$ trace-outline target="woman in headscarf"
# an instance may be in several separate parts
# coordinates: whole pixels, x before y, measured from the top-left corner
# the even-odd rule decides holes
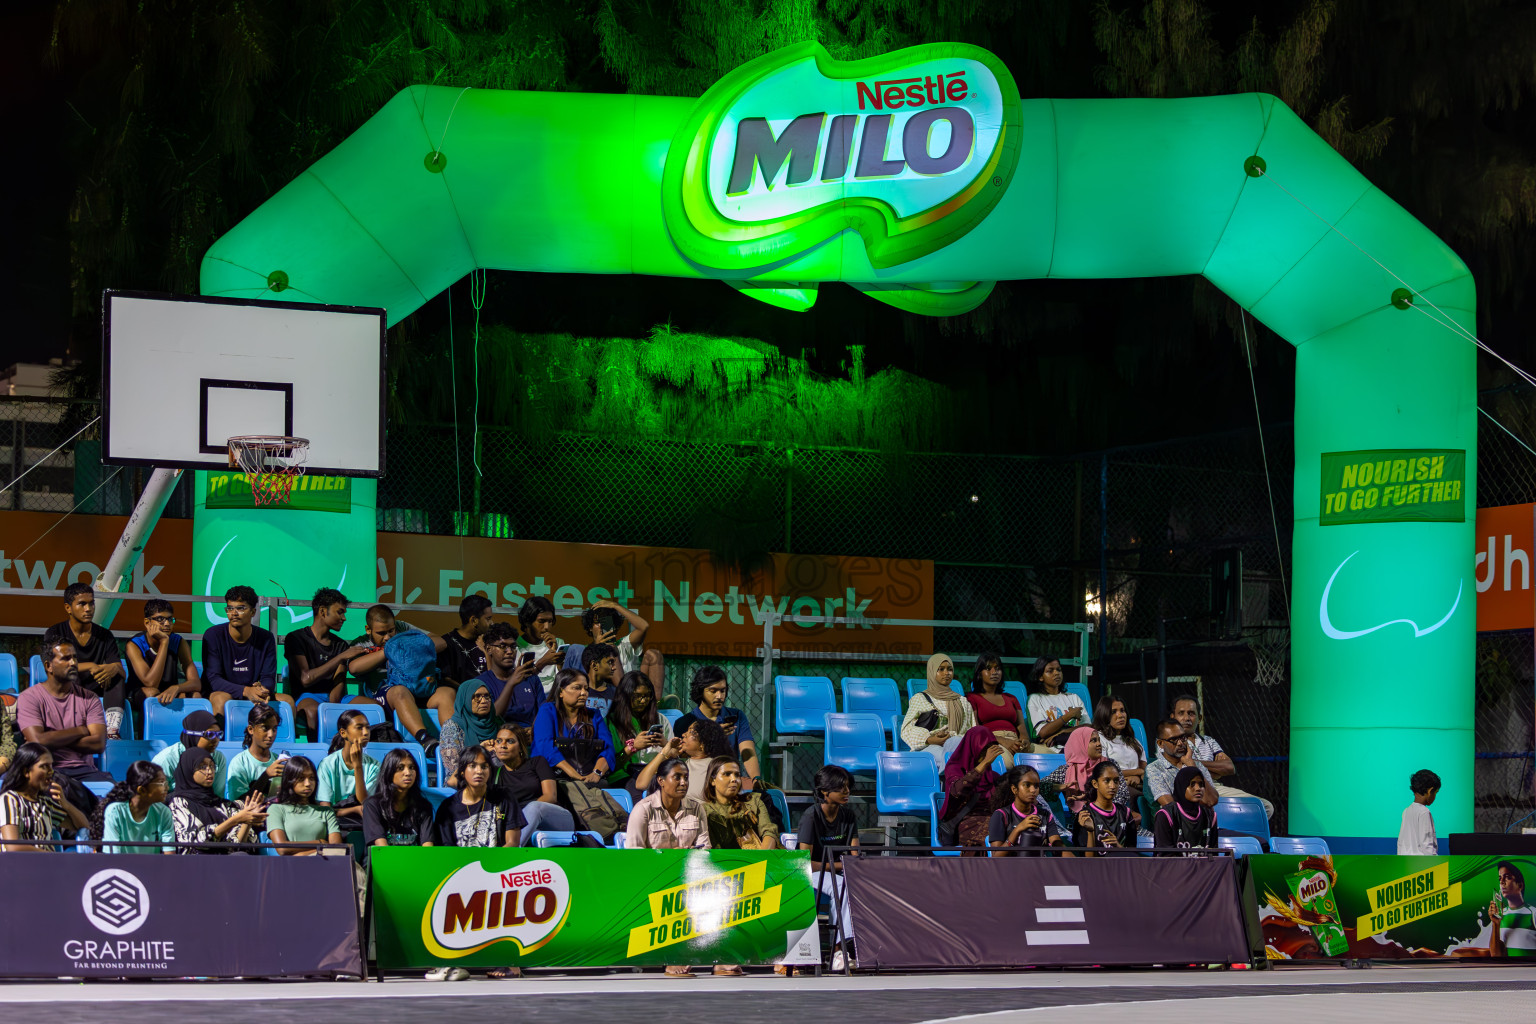
[[[1215,809],[1203,804],[1206,782],[1198,767],[1188,766],[1181,769],[1175,777],[1173,788],[1174,801],[1160,807],[1153,817],[1154,844],[1161,856],[1200,856],[1202,851],[1218,849]]]
[[[203,844],[213,842],[244,843],[251,839],[253,828],[259,831],[265,822],[264,798],[258,793],[249,793],[239,804],[220,797],[214,791],[215,767],[212,753],[199,746],[192,746],[181,753],[175,769],[175,791],[169,800],[178,853],[228,853],[225,849],[198,849]]]
[[[1005,751],[989,728],[975,726],[966,731],[943,770],[942,782],[945,798],[940,811],[939,836],[941,844],[969,847],[985,847],[995,787],[1000,777],[992,767],[993,761]],[[980,855],[979,851],[967,851],[966,855]]]
[[[1091,726],[1082,726],[1072,731],[1067,740],[1064,751],[1066,762],[1066,769],[1060,792],[1067,802],[1072,817],[1076,817],[1091,797],[1089,790],[1089,780],[1096,765],[1102,761],[1102,743],[1099,733]]]
[[[440,732],[438,749],[443,771],[447,780],[444,785],[454,788],[458,786],[458,763],[462,751],[476,744],[489,751],[503,720],[494,713],[493,699],[486,684],[478,677],[459,685],[456,692],[452,719],[443,725]]]
[[[929,658],[927,665],[927,687],[915,694],[910,702],[900,730],[901,739],[914,751],[922,750],[931,753],[942,770],[948,756],[956,749],[962,736],[976,724],[970,704],[950,686],[955,673],[953,663],[948,655],[936,653]]]

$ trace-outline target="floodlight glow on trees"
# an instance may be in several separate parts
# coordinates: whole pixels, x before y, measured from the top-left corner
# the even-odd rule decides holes
[[[1176,100],[1021,100],[1009,71],[979,48],[940,43],[846,64],[805,43],[743,65],[698,99],[410,88],[215,244],[203,262],[204,293],[384,307],[394,323],[474,269],[716,278],[772,304],[808,309],[822,284],[839,281],[908,311],[944,316],[975,307],[998,279],[1203,275],[1297,348],[1290,829],[1298,834],[1395,835],[1402,800],[1389,796],[1416,769],[1431,764],[1446,783],[1437,815],[1450,832],[1471,828],[1474,606],[1468,496],[1475,492],[1475,347],[1451,329],[1472,330],[1475,294],[1469,271],[1446,245],[1366,180],[1275,97],[1255,94]],[[1360,801],[1355,766],[1368,756],[1382,797]]]

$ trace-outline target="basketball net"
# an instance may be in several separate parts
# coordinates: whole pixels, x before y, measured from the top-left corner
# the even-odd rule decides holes
[[[254,505],[260,507],[287,503],[297,479],[305,474],[309,439],[298,437],[262,435],[247,435],[228,438],[229,464],[243,471],[250,485]]]

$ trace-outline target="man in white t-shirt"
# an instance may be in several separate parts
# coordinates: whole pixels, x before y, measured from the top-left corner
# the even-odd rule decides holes
[[[611,644],[617,648],[621,673],[641,671],[651,678],[654,687],[659,693],[663,682],[662,669],[662,657],[660,652],[643,649],[643,642],[651,624],[632,610],[611,599],[606,599],[597,602],[583,613],[582,626],[591,644]]]
[[[1404,811],[1396,851],[1399,856],[1422,855],[1437,855],[1439,851],[1433,818],[1429,809],[1437,795],[1442,782],[1437,774],[1427,769],[1422,769],[1414,773],[1410,780],[1410,787],[1414,795],[1414,802]]]
[[[1215,739],[1198,731],[1201,716],[1198,699],[1192,695],[1185,694],[1173,699],[1170,717],[1179,723],[1183,729],[1186,739],[1193,749],[1195,758],[1207,771],[1213,780],[1218,797],[1253,797],[1261,802],[1268,817],[1273,818],[1274,805],[1268,800],[1218,781],[1235,775],[1236,769],[1232,759]]]

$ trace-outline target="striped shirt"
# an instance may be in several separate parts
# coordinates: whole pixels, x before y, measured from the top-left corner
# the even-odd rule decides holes
[[[1500,933],[1506,956],[1513,957],[1536,957],[1536,909],[1529,903],[1524,903],[1517,907],[1506,908],[1499,922]]]

